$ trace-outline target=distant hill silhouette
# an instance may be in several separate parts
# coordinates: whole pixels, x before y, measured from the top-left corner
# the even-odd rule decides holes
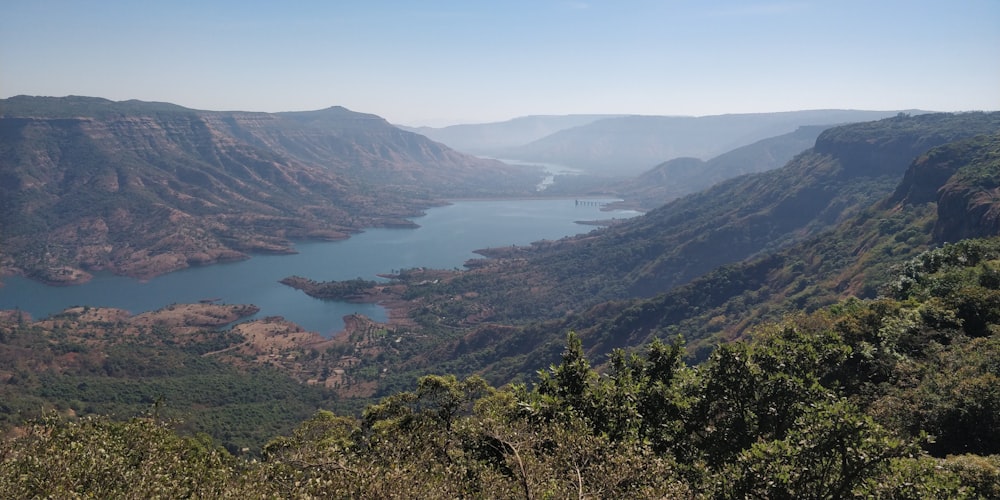
[[[896,115],[897,111],[812,110],[776,113],[735,114],[695,117],[656,116],[627,116],[601,119],[588,124],[562,130],[528,144],[510,148],[496,154],[500,157],[519,160],[560,164],[602,175],[620,177],[634,176],[671,159],[682,157],[691,157],[705,160],[763,139],[789,133],[802,126],[821,125],[832,125],[874,120]]]
[[[477,124],[462,124],[439,128],[431,127],[399,127],[417,133],[462,152],[484,156],[495,156],[511,148],[522,146],[562,130],[588,124],[599,120],[622,115],[535,115],[511,119],[507,121]]]
[[[745,174],[765,171],[781,167],[798,154],[812,147],[820,133],[830,127],[822,126],[804,126],[791,133],[765,139],[727,152],[706,161],[696,158],[685,157],[669,160],[638,176],[614,186],[611,190],[627,200],[620,206],[653,209],[673,199],[705,189],[718,182]]]

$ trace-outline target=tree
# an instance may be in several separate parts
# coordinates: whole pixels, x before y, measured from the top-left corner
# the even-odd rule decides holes
[[[208,436],[182,438],[165,424],[146,418],[137,418],[122,422],[114,422],[104,418],[85,418],[74,421],[48,416],[29,425],[24,435],[16,439],[0,441],[0,498],[74,497],[123,498],[140,496],[174,498],[217,498],[237,484],[236,460],[223,449],[213,447]]]
[[[892,459],[916,453],[916,447],[892,436],[872,419],[844,400],[834,400],[810,406],[797,420],[785,438],[758,441],[738,455],[733,463],[722,469],[716,482],[718,496],[724,498],[747,498],[796,499],[800,498],[835,499],[864,494],[870,480],[880,477],[888,471]]]

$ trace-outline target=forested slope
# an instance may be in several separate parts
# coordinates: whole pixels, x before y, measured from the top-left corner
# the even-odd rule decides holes
[[[811,150],[775,172],[746,176],[666,206],[639,219],[581,237],[495,252],[500,258],[464,271],[405,270],[382,287],[410,300],[412,326],[400,332],[369,323],[336,341],[319,339],[273,317],[225,328],[253,307],[202,304],[131,317],[123,311],[80,307],[38,322],[12,310],[0,313],[0,413],[7,434],[0,444],[0,497],[138,496],[341,497],[553,497],[708,498],[994,498],[1000,495],[1000,222],[1000,114],[971,113],[897,118],[825,131]],[[303,279],[309,286],[348,296],[364,295],[367,283],[322,284]],[[373,392],[385,397],[377,402],[346,398]]]
[[[608,353],[612,348],[640,344],[658,336],[685,335],[694,359],[704,359],[716,344],[746,335],[747,328],[763,320],[776,320],[795,311],[812,311],[848,297],[874,298],[882,292],[894,268],[923,251],[948,241],[941,236],[956,228],[955,219],[965,221],[965,237],[979,238],[999,235],[995,218],[1000,206],[994,194],[1000,185],[1000,136],[995,133],[955,142],[933,149],[913,162],[893,194],[862,210],[835,227],[779,251],[769,253],[738,263],[722,266],[686,284],[648,299],[609,302],[553,322],[527,327],[486,349],[490,354],[479,353],[476,359],[508,359],[498,371],[499,381],[552,358],[558,341],[541,333],[549,329],[574,329],[593,341],[593,353]],[[956,193],[964,193],[964,202],[941,203]],[[492,334],[484,327],[481,341],[485,346]],[[920,193],[936,193],[930,198]]]
[[[1000,239],[965,241],[921,254],[899,269],[886,284],[892,293],[877,300],[848,299],[817,311],[752,328],[749,341],[721,345],[698,367],[685,364],[682,341],[654,341],[643,347],[615,351],[601,374],[592,370],[585,343],[571,333],[557,362],[526,384],[494,388],[478,377],[424,376],[413,387],[367,407],[360,418],[322,411],[264,446],[258,459],[238,458],[214,446],[207,437],[181,437],[153,416],[118,423],[98,418],[66,419],[53,415],[0,442],[0,493],[7,497],[145,495],[260,498],[268,497],[437,498],[473,497],[518,498],[585,496],[627,498],[995,498],[1000,492],[1000,395],[996,371],[1000,354]]]
[[[482,298],[472,303],[487,304],[493,315],[486,320],[501,322],[555,318],[607,301],[636,297],[650,297],[682,285],[716,268],[779,249],[820,233],[855,216],[891,194],[914,159],[931,148],[955,140],[1000,130],[1000,113],[973,113],[906,116],[830,129],[821,134],[814,148],[800,155],[783,168],[733,179],[667,204],[646,214],[586,235],[534,244],[529,248],[501,248],[484,250],[482,254],[497,258],[438,286],[422,288],[413,295],[450,297],[474,290]]]

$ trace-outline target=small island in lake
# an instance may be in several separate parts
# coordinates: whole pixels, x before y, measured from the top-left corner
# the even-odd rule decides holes
[[[320,282],[298,276],[292,276],[281,279],[280,283],[302,291],[308,295],[319,299],[350,301],[364,301],[374,287],[378,286],[377,282],[359,278],[343,281],[330,281]]]

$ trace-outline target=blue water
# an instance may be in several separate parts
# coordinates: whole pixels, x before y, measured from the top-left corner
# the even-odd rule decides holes
[[[430,209],[425,216],[412,219],[422,227],[415,229],[373,229],[338,242],[305,242],[296,244],[296,255],[259,255],[245,261],[190,268],[145,281],[98,272],[87,284],[70,287],[52,287],[19,277],[5,277],[0,292],[0,309],[21,309],[36,318],[42,318],[76,305],[84,305],[121,308],[134,313],[158,309],[172,303],[189,303],[208,298],[219,298],[221,303],[257,305],[261,310],[257,317],[282,316],[309,330],[329,335],[343,328],[343,316],[359,312],[378,321],[386,321],[386,311],[376,304],[355,304],[315,299],[277,282],[284,277],[298,275],[316,280],[375,279],[377,274],[411,267],[461,268],[467,259],[479,257],[472,252],[480,248],[526,244],[543,239],[554,239],[590,231],[593,227],[573,223],[578,220],[632,217],[636,212],[602,212],[596,206],[577,206],[572,199],[541,200],[460,201],[447,206]]]

